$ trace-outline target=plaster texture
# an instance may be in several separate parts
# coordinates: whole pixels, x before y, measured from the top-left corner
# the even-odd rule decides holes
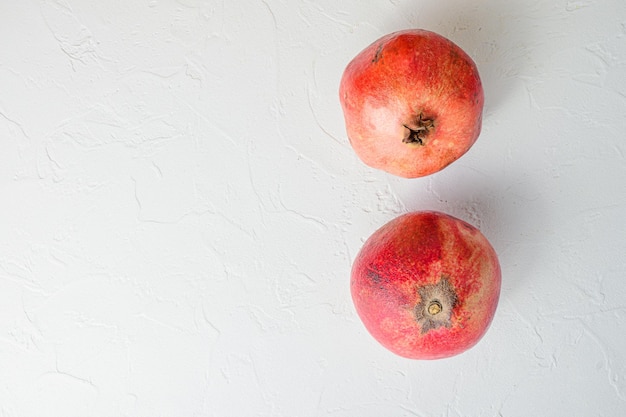
[[[0,3],[0,417],[359,416],[503,416],[626,416],[626,2],[614,0],[426,1],[393,0],[349,1],[31,0]],[[420,209],[441,210],[478,226],[499,253],[503,274],[501,301],[490,330],[475,348],[451,359],[412,362],[387,352],[370,337],[358,319],[350,299],[349,274],[353,258],[371,232],[401,213]],[[429,177],[407,181],[366,167],[356,158],[347,141],[337,91],[343,68],[357,52],[385,33],[416,26],[435,31],[461,45],[478,64],[486,94],[483,132],[474,147],[456,163]]]

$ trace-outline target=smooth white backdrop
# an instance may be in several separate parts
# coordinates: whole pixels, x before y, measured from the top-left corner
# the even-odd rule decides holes
[[[32,0],[0,3],[0,417],[365,416],[626,416],[626,40],[626,3],[617,0],[501,1],[422,0],[328,1],[251,0],[232,2],[189,0],[112,1]],[[374,342],[355,315],[348,288],[351,263],[364,240],[378,227],[403,212],[422,209],[443,210],[481,228],[499,253],[503,272],[502,300],[490,331],[476,347],[455,358],[430,362],[409,361],[392,355]],[[468,154],[442,172],[417,180],[400,179],[365,167],[349,149],[336,90],[345,65],[360,50],[387,32],[414,27],[428,28],[452,39],[476,59],[486,91],[483,133]]]

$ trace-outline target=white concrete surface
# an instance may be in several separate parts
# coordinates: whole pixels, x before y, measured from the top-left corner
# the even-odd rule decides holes
[[[505,1],[419,0],[329,1],[75,0],[0,3],[0,417],[321,416],[344,417],[411,416],[586,416],[626,416],[626,3],[617,0]],[[429,362],[409,361],[388,353],[367,334],[352,308],[348,283],[352,259],[370,233],[398,214],[417,209],[441,210],[479,226],[499,253],[503,271],[502,299],[490,331],[475,348],[455,358]],[[453,39],[476,60],[486,89],[486,104],[483,133],[469,153],[444,171],[427,178],[406,181],[365,167],[353,154],[345,136],[337,89],[344,66],[358,51],[385,33],[411,27],[431,29]]]

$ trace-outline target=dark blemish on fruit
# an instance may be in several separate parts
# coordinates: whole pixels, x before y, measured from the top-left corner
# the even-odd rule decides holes
[[[384,44],[382,43],[380,43],[375,53],[375,55],[373,59],[372,58],[372,63],[376,63],[377,62],[381,59],[382,55],[382,51]]]
[[[462,58],[456,50],[452,49],[451,48],[450,53],[451,61],[456,65],[460,64],[463,60]]]
[[[390,282],[389,278],[386,277],[373,270],[368,268],[367,276],[370,280],[373,285],[380,290],[386,291],[389,288]]]
[[[367,274],[368,278],[373,282],[376,284],[379,284],[384,280],[382,276],[376,272],[370,269]]]

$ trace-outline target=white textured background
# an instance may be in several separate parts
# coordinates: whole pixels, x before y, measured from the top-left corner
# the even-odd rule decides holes
[[[626,410],[626,4],[623,0],[496,1],[325,0],[167,1],[3,0],[0,4],[0,417],[320,416],[347,417],[410,416],[625,416]],[[458,216],[481,228],[499,253],[503,271],[502,301],[490,331],[474,349],[454,358],[431,362],[409,361],[392,355],[371,339],[356,316],[349,294],[349,269],[363,241],[377,228],[402,212],[431,208]],[[452,38],[476,60],[487,92],[483,134],[468,154],[440,174],[406,181],[364,167],[348,146],[336,91],[344,66],[359,51],[384,33],[419,26]]]

